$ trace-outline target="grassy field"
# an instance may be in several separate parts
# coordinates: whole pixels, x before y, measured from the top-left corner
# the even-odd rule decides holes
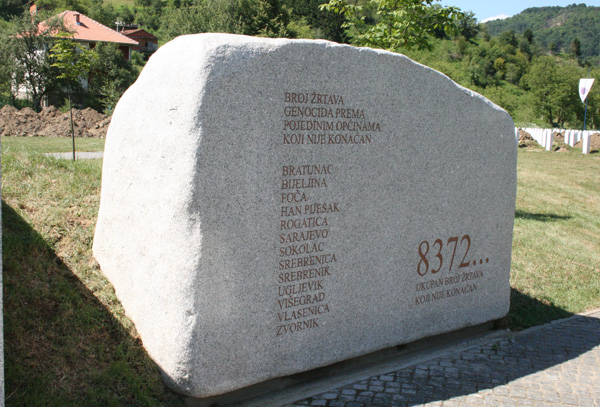
[[[61,160],[45,157],[40,152],[70,151],[70,139],[2,138],[2,236],[3,240],[6,406],[184,406],[183,400],[164,387],[157,369],[144,350],[133,325],[127,318],[110,285],[103,276],[90,253],[99,202],[101,160]],[[518,191],[513,250],[511,311],[504,322],[515,330],[600,306],[600,154],[584,156],[575,150],[565,153],[550,153],[535,149],[519,150],[518,171]],[[101,150],[102,140],[78,140],[78,145],[89,150]]]
[[[4,295],[6,406],[183,406],[183,401],[164,387],[157,369],[144,350],[133,326],[126,317],[109,283],[105,280],[91,254],[91,248],[100,192],[101,160],[62,160],[46,157],[39,153],[59,151],[61,141],[69,148],[70,139],[2,138],[2,196]],[[102,149],[103,140],[77,140],[77,144],[93,150]]]
[[[72,152],[72,139],[63,137],[52,138],[36,137],[1,137],[1,142],[3,146],[3,152],[25,153],[29,152],[34,153],[57,152]],[[76,138],[76,151],[103,151],[105,139],[97,138]]]
[[[543,152],[539,149],[519,151],[518,170],[518,188],[513,245],[511,280],[513,295],[509,320],[513,328],[535,325],[568,313],[573,313],[600,307],[600,155],[596,153],[586,156],[581,154],[581,150],[572,149],[567,153]]]

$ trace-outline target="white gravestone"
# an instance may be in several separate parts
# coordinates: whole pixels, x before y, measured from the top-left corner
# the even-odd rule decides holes
[[[113,115],[105,148],[101,203],[94,244],[95,256],[168,383],[176,391],[196,397],[214,396],[270,379],[307,370],[429,336],[504,317],[509,308],[509,276],[516,187],[516,144],[513,121],[505,111],[441,74],[398,54],[322,41],[267,39],[221,34],[183,36],[162,47],[148,62],[137,82],[124,94]]]
[[[582,151],[583,154],[589,154],[590,150],[591,134],[588,132],[584,132],[583,136]]]

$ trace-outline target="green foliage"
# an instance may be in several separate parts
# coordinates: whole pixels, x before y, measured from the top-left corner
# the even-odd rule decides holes
[[[312,37],[325,39],[342,43],[348,42],[348,38],[343,27],[345,20],[344,16],[335,13],[331,13],[325,10],[321,10],[319,7],[323,0],[283,0],[283,5],[291,11],[292,25],[308,25],[312,33]],[[298,37],[306,37],[299,34]]]
[[[578,128],[583,125],[584,110],[578,96],[578,79],[587,76],[587,69],[580,66],[577,60],[567,56],[553,57],[542,55],[542,50],[531,35],[521,37],[509,32],[500,37],[492,37],[488,39],[483,31],[475,38],[468,42],[461,35],[452,40],[446,39],[431,39],[431,50],[402,50],[410,57],[424,64],[441,71],[457,82],[484,95],[508,111],[517,123],[534,123],[540,126],[554,126]],[[600,88],[593,88],[588,98],[588,128],[597,128],[600,123]],[[600,73],[597,68],[591,70],[591,77],[598,77]],[[528,44],[527,53],[522,50],[524,43]],[[514,46],[516,40],[520,41],[518,48]]]
[[[89,12],[91,4],[92,5],[90,0],[36,0],[36,4],[39,9],[43,9],[51,11],[60,11],[69,10],[78,11],[82,13],[87,15]]]
[[[161,17],[163,13],[163,6],[161,0],[136,0],[136,5],[141,4],[143,7],[137,11],[136,16],[136,23],[137,23],[151,31],[155,31],[159,29],[161,25]]]
[[[28,0],[0,0],[0,19],[6,20],[10,20],[10,19],[15,17],[21,15],[27,6]]]
[[[478,23],[473,12],[467,12],[462,14],[464,15],[458,19],[457,23],[457,31],[458,35],[469,41],[473,40],[479,33],[481,28]]]
[[[159,33],[161,40],[167,41],[180,35],[207,32],[223,32],[248,35],[270,37],[288,37],[292,36],[287,27],[290,22],[290,17],[289,13],[278,0],[203,0],[195,3],[193,7],[187,7],[175,8],[166,10]]]
[[[42,51],[52,47],[54,43],[52,33],[57,30],[62,29],[62,20],[50,20],[46,26],[37,25],[44,16],[43,14],[38,14],[33,18],[27,14],[22,17],[16,17],[8,23],[4,23],[0,35],[0,79],[2,83],[1,89],[4,94],[8,93],[12,100],[16,95],[16,91],[20,88],[26,89],[31,96],[34,109],[39,109],[42,99],[50,94],[59,87],[56,68],[51,66],[52,62],[49,54]]]
[[[540,7],[527,9],[515,16],[502,20],[496,20],[484,23],[491,35],[499,35],[504,32],[511,30],[518,34],[530,33],[543,47],[554,52],[563,52],[568,53],[573,40],[576,39],[580,40],[581,56],[587,58],[600,55],[600,30],[596,29],[600,26],[600,7],[587,6],[583,4],[573,4],[566,7]]]
[[[531,91],[534,96],[534,110],[554,126],[564,127],[565,122],[574,122],[581,105],[578,95],[578,85],[579,79],[583,73],[580,68],[572,64],[558,64],[555,58],[544,56],[534,60],[528,73],[524,76],[523,81],[525,88]]]
[[[577,58],[581,56],[581,43],[578,38],[574,38],[571,43],[569,47],[569,53],[572,57]]]
[[[288,12],[283,8],[279,0],[239,0],[234,2],[231,8],[231,13],[237,17],[237,29],[241,34],[266,37],[288,37],[286,28],[290,20]]]
[[[135,14],[132,8],[128,6],[122,6],[118,9],[117,16],[118,21],[128,23],[133,23],[135,20]]]
[[[343,26],[357,32],[353,41],[360,45],[390,50],[405,49],[425,49],[429,47],[428,36],[439,36],[440,31],[447,34],[456,32],[456,22],[465,16],[455,7],[444,7],[433,4],[434,0],[371,0],[364,6],[351,4],[345,0],[330,0],[329,3],[323,4],[321,8],[344,16],[348,19]],[[375,21],[371,24],[365,17],[368,10],[373,10],[375,14]]]
[[[92,7],[89,8],[88,16],[98,22],[108,27],[112,27],[118,16],[118,12],[113,6],[112,4],[104,4],[103,0],[89,0]]]
[[[57,68],[58,72],[57,78],[62,79],[65,86],[72,90],[78,86],[80,82],[89,71],[92,63],[97,56],[94,52],[86,47],[82,47],[72,40],[71,35],[65,32],[56,35],[57,39],[50,51],[50,56],[53,60],[51,66]]]
[[[106,113],[111,113],[114,107],[124,92],[135,80],[139,73],[132,63],[124,59],[122,54],[117,44],[103,43],[98,43],[94,50],[97,56],[90,66],[89,90],[91,95],[93,104],[99,104]],[[138,53],[134,52],[131,58],[138,64],[143,65],[142,55]]]

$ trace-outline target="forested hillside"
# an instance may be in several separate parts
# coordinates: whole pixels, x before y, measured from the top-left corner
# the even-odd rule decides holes
[[[517,34],[523,34],[526,30],[530,30],[541,46],[554,52],[573,53],[577,52],[577,41],[579,42],[580,56],[585,57],[600,57],[600,7],[587,6],[583,4],[573,4],[566,7],[549,7],[529,8],[514,16],[503,20],[496,20],[485,23],[486,28],[491,35],[499,35],[504,32],[512,30]]]
[[[478,24],[472,13],[454,8],[444,8],[434,1],[395,0],[359,1],[359,7],[340,0],[330,0],[328,10],[321,8],[321,0],[37,0],[38,7],[46,17],[67,9],[77,10],[112,28],[115,22],[134,23],[159,37],[159,46],[182,34],[209,32],[225,32],[257,36],[297,38],[319,38],[356,45],[379,47],[402,53],[445,74],[462,85],[479,92],[507,110],[518,125],[554,126],[580,128],[584,120],[584,106],[577,95],[579,78],[591,76],[598,79],[588,98],[587,128],[600,128],[600,7],[588,7],[583,4],[564,7],[531,8],[509,19]],[[105,80],[90,83],[92,89],[83,100],[90,106],[110,112],[120,95],[135,78],[144,62],[141,58],[133,58],[133,63],[122,60],[114,49],[99,47],[96,52],[103,53],[92,68],[104,74],[94,76]],[[10,94],[11,65],[9,55],[15,55],[15,34],[20,22],[30,23],[26,0],[6,0],[0,7],[0,57],[0,103],[20,103]],[[405,30],[393,28],[402,26]]]

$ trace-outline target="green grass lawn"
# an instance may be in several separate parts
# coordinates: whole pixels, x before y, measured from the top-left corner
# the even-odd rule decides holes
[[[127,318],[110,285],[93,259],[91,249],[99,202],[102,160],[81,160],[75,161],[46,157],[41,152],[68,151],[70,139],[2,138],[2,225],[4,302],[5,368],[6,406],[183,406],[182,398],[165,389],[157,368],[146,353],[132,324]],[[103,149],[103,140],[77,139],[77,144],[94,150]]]
[[[573,313],[600,307],[600,154],[582,155],[580,150],[573,149],[567,153],[543,152],[539,150],[520,151],[518,159],[518,186],[511,273],[511,285],[515,290],[509,318],[513,327],[524,327],[541,323],[567,312]],[[535,299],[546,306],[522,303],[520,293]]]
[[[6,406],[184,406],[183,400],[164,387],[157,368],[142,347],[138,335],[92,256],[91,248],[99,203],[102,160],[63,160],[46,157],[41,152],[70,151],[70,139],[2,138],[2,230],[4,281],[4,309]],[[515,222],[511,278],[512,294],[511,310],[505,321],[515,330],[600,306],[600,154],[584,156],[575,150],[565,153],[549,153],[535,149],[519,150],[517,208]],[[103,140],[77,139],[77,145],[89,150],[102,150]]]
[[[63,137],[52,138],[38,137],[6,137],[1,137],[2,151],[42,153],[57,152],[72,152],[72,139]],[[105,139],[101,138],[76,138],[75,142],[76,146],[76,151],[80,152],[95,151],[103,151],[104,147]]]

